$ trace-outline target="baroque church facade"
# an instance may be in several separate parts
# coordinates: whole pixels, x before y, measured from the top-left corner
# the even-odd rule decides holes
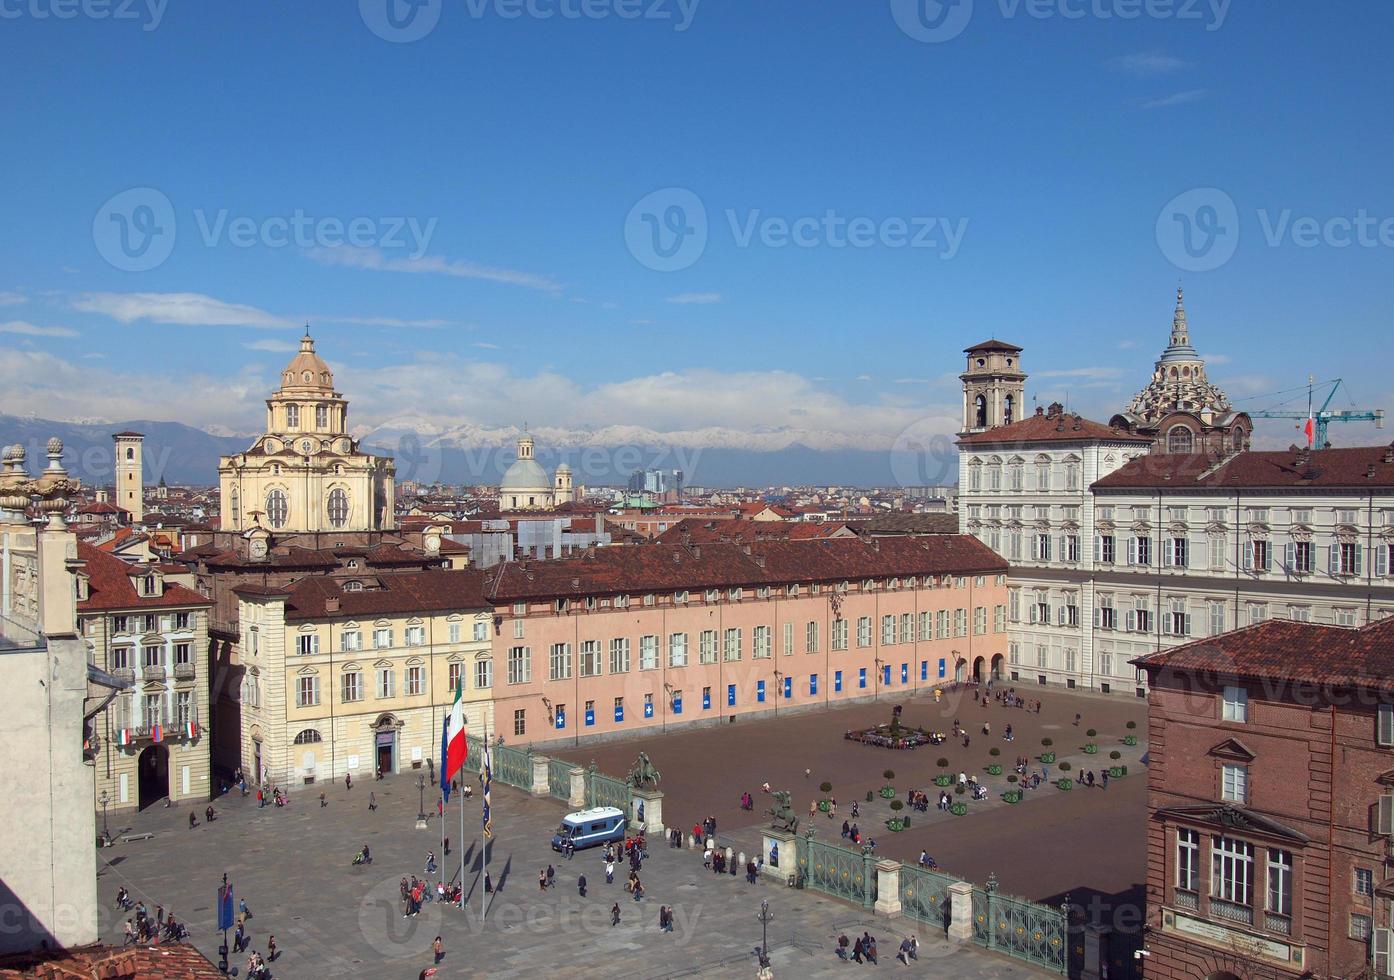
[[[316,351],[314,341],[307,331],[294,358],[282,370],[280,387],[268,398],[266,430],[245,452],[219,460],[220,499],[223,531],[244,533],[260,527],[276,534],[335,532],[368,532],[394,529],[394,461],[363,452],[347,430],[348,401],[334,387],[333,372]]]

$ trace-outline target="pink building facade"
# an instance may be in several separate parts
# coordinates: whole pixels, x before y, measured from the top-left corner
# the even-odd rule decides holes
[[[539,744],[637,733],[877,698],[893,700],[971,677],[1003,676],[1006,653],[1006,562],[971,536],[938,535],[919,538],[755,542],[751,544],[657,545],[601,549],[583,558],[501,565],[487,590],[496,605],[494,708],[498,733],[509,741]]]

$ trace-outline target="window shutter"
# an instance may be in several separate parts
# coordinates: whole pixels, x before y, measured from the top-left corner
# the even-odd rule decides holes
[[[1242,549],[1242,568],[1247,571],[1252,569],[1253,565],[1253,541],[1249,540],[1244,542]]]
[[[1374,546],[1375,560],[1375,575],[1383,577],[1388,575],[1388,559],[1390,546],[1383,544]]]
[[[1036,604],[1032,603],[1029,608],[1029,623],[1036,624],[1038,620],[1038,608]]]
[[[1374,929],[1373,938],[1373,964],[1375,972],[1381,976],[1388,976],[1394,964],[1394,930],[1386,928]]]
[[[1172,622],[1173,618],[1170,613],[1163,613],[1161,616],[1161,631],[1163,635],[1171,635],[1172,629]]]
[[[1096,629],[1100,628],[1101,620],[1101,610],[1096,606],[1093,611],[1093,620],[1094,628]]]
[[[1031,534],[1031,554],[1032,560],[1040,560],[1039,549],[1040,536],[1036,534]]]
[[[1363,574],[1363,554],[1364,546],[1357,544],[1354,547],[1354,574],[1358,576]]]
[[[1162,550],[1162,563],[1164,567],[1171,567],[1173,564],[1175,544],[1174,539],[1164,538]]]
[[[1127,632],[1135,632],[1137,628],[1137,615],[1135,610],[1130,610],[1127,613],[1126,626]]]
[[[1093,561],[1098,564],[1101,560],[1101,555],[1102,551],[1101,544],[1101,536],[1096,535],[1094,539]]]
[[[1192,635],[1192,618],[1190,613],[1185,613],[1183,620],[1183,635],[1188,636]]]
[[[1333,577],[1338,573],[1339,567],[1339,543],[1334,543],[1329,546],[1329,572]]]
[[[1394,704],[1379,704],[1377,718],[1378,718],[1377,741],[1380,746],[1394,746]]]
[[[1394,794],[1383,794],[1378,798],[1376,834],[1383,836],[1389,836],[1394,835]]]
[[[1138,553],[1137,540],[1134,536],[1129,539],[1129,554],[1128,561],[1129,565],[1136,565],[1138,562]]]
[[[1289,542],[1284,545],[1284,571],[1291,575],[1295,570],[1295,543]]]
[[[1063,605],[1057,608],[1057,624],[1062,626],[1066,624],[1066,607]]]

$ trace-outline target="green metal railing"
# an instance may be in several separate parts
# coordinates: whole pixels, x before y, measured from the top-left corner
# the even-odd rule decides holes
[[[834,897],[856,902],[869,910],[877,899],[877,879],[874,856],[869,852],[853,850],[814,839],[809,834],[798,838],[798,864],[806,886]]]
[[[532,756],[527,750],[499,744],[491,749],[492,777],[500,782],[530,791],[532,787]]]
[[[951,916],[951,900],[948,887],[960,879],[946,873],[903,864],[900,873],[900,897],[903,913],[907,916],[947,931]]]
[[[1066,974],[1070,958],[1068,920],[1064,908],[1054,908],[975,886],[972,893],[973,939],[977,944],[1062,974]]]
[[[586,774],[586,804],[588,808],[607,806],[619,808],[628,816],[630,812],[631,793],[628,784],[624,781],[607,776],[592,768]]]
[[[572,763],[566,760],[552,759],[548,763],[548,787],[549,795],[564,802],[570,800],[570,771],[573,767]]]

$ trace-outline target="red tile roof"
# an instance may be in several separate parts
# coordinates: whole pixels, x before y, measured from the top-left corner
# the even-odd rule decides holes
[[[1334,686],[1357,686],[1394,691],[1394,618],[1387,618],[1358,629],[1276,619],[1138,658],[1133,662],[1153,674],[1184,674],[1201,673],[1222,677],[1301,682]]]
[[[660,544],[599,549],[582,557],[502,564],[491,570],[486,593],[499,602],[551,597],[635,593],[934,574],[994,574],[1007,572],[1007,563],[975,538],[963,534],[873,539],[846,538],[811,541],[761,541],[743,545],[718,543],[688,546]]]
[[[1024,348],[996,339],[990,339],[979,344],[964,349],[964,353],[970,353],[980,350],[998,350],[1016,352],[1021,352]]]
[[[742,519],[706,519],[684,518],[653,539],[653,543],[665,544],[704,543],[745,543],[762,540],[811,540],[832,537],[840,533],[846,534],[846,526],[843,522],[771,521],[758,521]]]
[[[425,613],[468,609],[483,610],[492,608],[492,602],[483,595],[485,572],[475,569],[383,574],[375,580],[375,587],[356,592],[344,590],[340,581],[318,576],[303,579],[283,590],[240,587],[236,590],[239,594],[275,595],[288,594],[285,613],[287,621],[331,618],[360,619],[392,614]],[[329,603],[337,598],[339,605],[338,612],[330,612]]]
[[[1092,485],[1097,490],[1168,487],[1202,490],[1241,488],[1356,488],[1363,491],[1373,487],[1394,488],[1394,445],[1313,450],[1253,451],[1237,453],[1223,460],[1202,454],[1149,454],[1132,460]]]
[[[77,557],[85,563],[84,571],[89,581],[89,598],[76,603],[79,612],[131,609],[135,610],[212,605],[212,600],[189,588],[165,581],[162,595],[152,597],[139,595],[131,576],[140,574],[142,569],[79,540],[77,544]]]
[[[1048,414],[1038,409],[1037,413],[1010,424],[960,436],[959,445],[981,445],[1100,440],[1145,444],[1150,443],[1152,439],[1135,435],[1071,413]]]
[[[223,976],[212,963],[190,944],[179,943],[148,947],[122,948],[99,946],[70,950],[37,952],[0,959],[0,980],[223,980]]]

